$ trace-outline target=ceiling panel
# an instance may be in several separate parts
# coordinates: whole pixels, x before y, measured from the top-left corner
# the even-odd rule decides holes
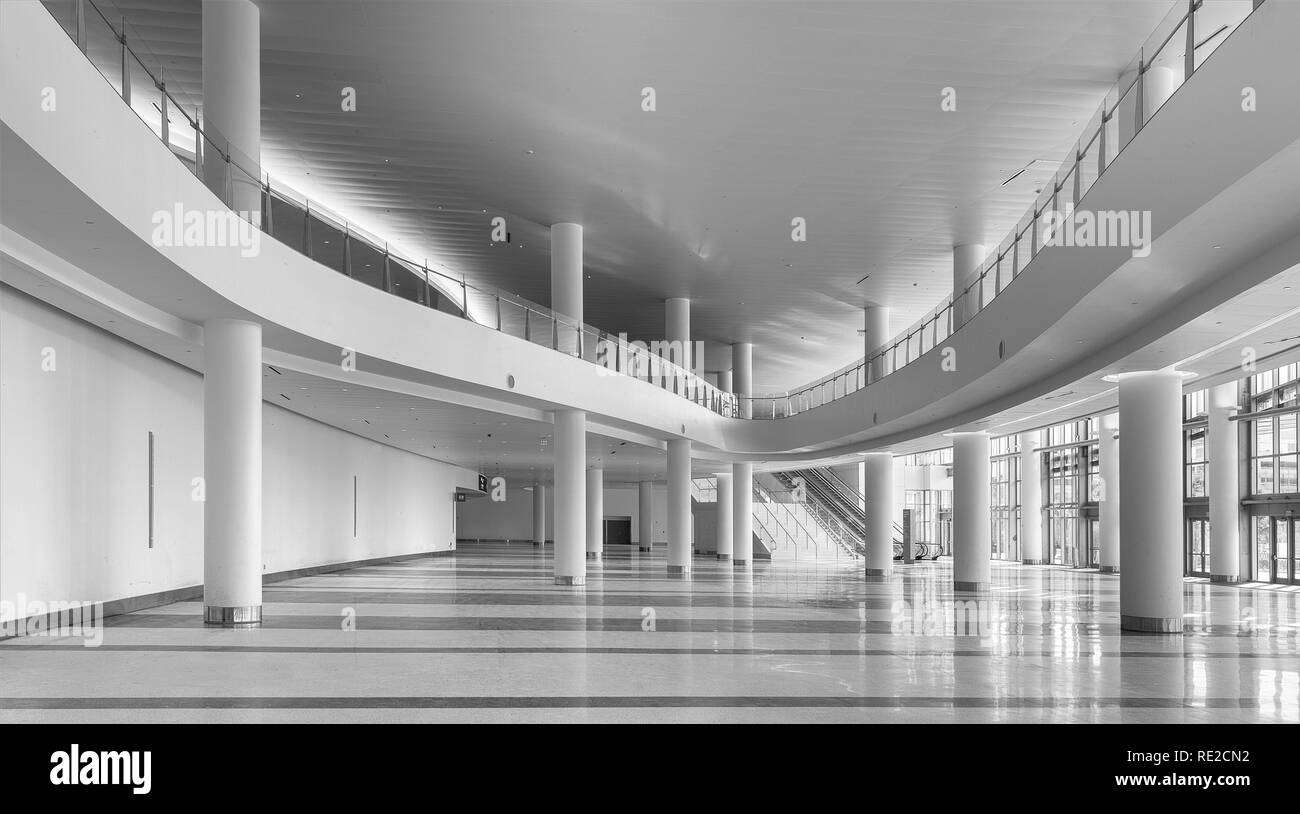
[[[662,337],[664,297],[690,296],[695,337],[720,343],[754,341],[755,389],[777,391],[797,386],[860,357],[860,307],[869,302],[891,306],[897,332],[940,302],[951,291],[951,245],[964,242],[997,243],[1015,223],[1094,113],[1104,93],[1173,4],[1166,0],[858,2],[442,2],[262,0],[263,161],[273,177],[439,269],[549,303],[549,223],[575,220],[586,227],[586,322],[639,339]],[[201,99],[198,0],[104,3],[126,17],[167,68],[169,84]],[[490,218],[507,217],[512,243],[490,245]],[[808,242],[791,241],[791,218],[807,219]],[[939,110],[944,87],[957,90],[957,111]],[[641,89],[655,87],[657,110],[641,110]],[[357,90],[356,112],[341,110],[343,87]]]

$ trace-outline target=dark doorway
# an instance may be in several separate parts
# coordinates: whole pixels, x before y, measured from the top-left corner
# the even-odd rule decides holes
[[[631,517],[626,517],[604,518],[604,545],[631,545]]]

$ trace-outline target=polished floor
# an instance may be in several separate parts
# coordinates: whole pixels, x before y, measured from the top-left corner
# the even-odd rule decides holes
[[[887,581],[868,581],[852,566],[758,562],[750,571],[698,556],[690,580],[668,579],[663,553],[614,552],[590,568],[585,589],[554,586],[550,554],[525,545],[463,545],[454,556],[417,559],[295,579],[266,586],[263,627],[244,631],[203,627],[199,603],[179,603],[108,619],[102,646],[87,649],[78,639],[34,637],[0,641],[0,723],[26,721],[779,722],[1300,722],[1300,592],[1185,583],[1187,626],[1184,636],[1119,634],[1117,577],[1086,571],[994,564],[992,592],[982,597],[952,596],[947,562],[903,566]]]

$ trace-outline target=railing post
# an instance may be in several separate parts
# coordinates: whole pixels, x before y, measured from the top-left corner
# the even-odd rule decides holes
[[[435,307],[431,299],[431,287],[429,279],[429,273],[426,259],[423,266],[424,282],[423,288],[424,292],[424,300],[427,307]]]
[[[303,240],[303,252],[309,259],[313,259],[312,254],[311,234],[310,223],[310,200],[305,201],[304,217]]]
[[[264,190],[265,202],[263,206],[263,215],[262,219],[264,232],[269,235],[273,236],[272,205],[272,197],[269,175],[264,186]]]
[[[1105,109],[1105,105],[1103,102],[1102,114],[1098,142],[1098,178],[1102,175],[1106,167],[1106,132],[1110,116]]]
[[[1076,144],[1076,158],[1074,163],[1073,208],[1077,208],[1081,199],[1081,167],[1082,155],[1080,151],[1081,146],[1081,142]]]
[[[160,66],[159,73],[159,78],[155,83],[157,88],[160,92],[160,102],[159,107],[161,115],[161,139],[170,151],[169,132],[168,99],[165,87],[165,80],[163,74],[163,70]],[[229,148],[228,146],[226,159],[229,164]]]
[[[1031,227],[1030,256],[1031,261],[1036,255],[1038,247],[1038,228],[1040,213],[1036,208],[1036,202]]]
[[[1135,124],[1133,136],[1135,137],[1144,125],[1144,101],[1143,97],[1144,75],[1147,68],[1144,58],[1144,49],[1141,49],[1139,59],[1139,65],[1137,75],[1135,79]]]
[[[80,51],[85,54],[87,50],[87,33],[85,0],[75,0],[76,43]]]
[[[467,289],[467,278],[462,274],[462,308],[463,314],[466,319],[470,319],[468,308]],[[426,268],[427,266],[427,259],[426,261]]]
[[[383,266],[383,284],[385,292],[391,294],[393,293],[393,282],[391,270],[389,245],[385,241],[385,250]]]
[[[495,296],[496,302],[496,327],[499,332],[502,330],[502,321],[501,304],[500,295]]]
[[[531,320],[530,316],[531,312],[529,309],[525,309],[525,335],[524,337],[525,341],[531,341]]]
[[[1192,75],[1195,69],[1195,14],[1198,4],[1197,0],[1189,0],[1186,21],[1186,36],[1184,78],[1185,83]]]
[[[125,103],[130,106],[131,102],[130,63],[130,53],[127,45],[126,32],[126,20],[123,16],[121,33],[119,37],[121,49],[122,97]]]
[[[346,221],[344,224],[343,247],[343,273],[350,278],[353,278],[351,259],[351,247],[350,226]]]

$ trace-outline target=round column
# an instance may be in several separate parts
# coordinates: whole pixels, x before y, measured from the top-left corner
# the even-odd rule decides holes
[[[585,497],[585,412],[577,410],[557,410],[554,415],[554,574],[556,584],[585,585],[586,502]]]
[[[953,247],[953,331],[965,324],[979,310],[979,288],[973,288],[967,296],[965,290],[986,257],[985,247],[980,244],[964,244]]]
[[[1137,114],[1138,91],[1136,85],[1132,85],[1137,74],[1136,69],[1122,73],[1119,82],[1120,93],[1128,88],[1128,93],[1120,100],[1117,111],[1118,123],[1119,149],[1123,148],[1151,118],[1175,91],[1183,70],[1161,65],[1151,67],[1143,74],[1141,96],[1143,104],[1140,123]]]
[[[1038,433],[1020,434],[1019,472],[1020,476],[1020,543],[1021,561],[1023,565],[1040,565],[1044,563],[1042,533],[1041,467],[1042,454],[1039,450]]]
[[[731,369],[717,372],[717,388],[723,392],[729,393],[734,392],[733,387],[733,378]]]
[[[1235,422],[1228,420],[1238,409],[1238,383],[1233,382],[1211,388],[1209,395],[1209,409],[1207,433],[1208,455],[1210,578],[1212,583],[1233,584],[1240,582],[1240,532],[1239,523],[1240,503],[1238,457],[1238,432]]]
[[[532,517],[533,521],[533,546],[544,546],[546,539],[546,509],[547,491],[544,485],[539,484],[534,486],[533,493]]]
[[[691,473],[691,442],[686,439],[669,439],[668,444],[668,564],[667,569],[669,574],[687,574],[690,569],[692,552]]]
[[[1125,373],[1119,376],[1119,416],[1123,431],[1119,445],[1121,505],[1130,508],[1120,515],[1121,542],[1120,619],[1122,630],[1180,634],[1183,629],[1183,512],[1181,376],[1175,371]]]
[[[649,481],[643,481],[638,483],[638,547],[640,552],[648,552],[652,551],[653,530],[654,483]]]
[[[869,384],[883,377],[885,369],[883,357],[872,359],[874,354],[889,342],[889,308],[881,306],[869,305],[864,308],[864,356],[868,360],[866,366],[867,376],[866,380]]]
[[[670,343],[670,361],[689,371],[692,367],[691,353],[690,300],[686,298],[670,298],[665,301],[665,340]]]
[[[733,532],[732,558],[734,563],[741,567],[747,567],[752,560],[753,542],[752,488],[753,470],[752,462],[736,462],[732,464]]]
[[[734,386],[734,392],[739,396],[739,417],[746,419],[752,418],[753,405],[749,398],[752,394],[752,343],[734,343],[732,347],[732,382]]]
[[[717,484],[716,499],[717,516],[716,533],[716,555],[719,560],[732,560],[734,529],[733,523],[734,511],[733,482],[731,472],[720,472],[715,475]]]
[[[887,576],[892,572],[893,558],[893,538],[894,456],[888,452],[870,453],[864,458],[862,470],[862,492],[865,498],[866,538],[865,572],[867,576]]]
[[[601,559],[603,551],[603,469],[592,467],[587,470],[586,489],[586,559]]]
[[[204,323],[204,472],[205,494],[204,517],[204,623],[228,626],[259,624],[262,618],[262,326],[242,320],[214,319]]]
[[[953,434],[954,453],[952,542],[954,591],[987,591],[990,586],[991,538],[989,436],[986,432],[962,432]]]
[[[572,223],[559,223],[551,226],[551,307],[557,318],[555,333],[557,350],[578,356],[580,345],[579,337],[583,318],[583,230],[581,225]]]
[[[261,211],[260,126],[260,11],[251,0],[202,0],[201,37],[203,112],[203,130],[212,143],[203,145],[203,181],[213,192],[234,211],[257,213],[255,222],[260,223]],[[234,166],[228,165],[222,153],[228,153]]]
[[[1103,573],[1119,573],[1120,566],[1121,500],[1119,422],[1119,413],[1112,413],[1101,417],[1099,436],[1099,464],[1103,490],[1099,504],[1099,570]]]

